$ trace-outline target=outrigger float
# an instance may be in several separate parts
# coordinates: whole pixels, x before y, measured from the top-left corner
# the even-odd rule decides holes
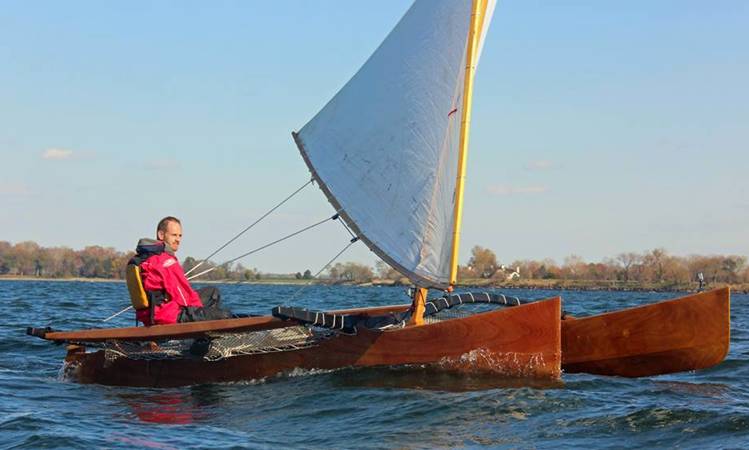
[[[354,77],[293,138],[312,176],[351,232],[381,258],[414,283],[412,304],[325,312],[278,306],[270,316],[143,327],[99,329],[65,332],[30,327],[28,334],[68,345],[67,371],[80,382],[135,386],[168,386],[258,379],[293,370],[404,365],[429,365],[451,370],[484,371],[506,377],[558,379],[564,371],[635,377],[701,369],[720,363],[728,352],[730,327],[730,290],[720,289],[663,302],[585,318],[563,318],[560,297],[528,302],[494,294],[452,294],[456,282],[474,72],[496,0],[418,0]],[[444,293],[428,301],[429,288]],[[484,310],[469,310],[478,303]]]

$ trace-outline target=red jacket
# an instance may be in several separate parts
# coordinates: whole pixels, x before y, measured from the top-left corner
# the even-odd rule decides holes
[[[199,307],[203,305],[197,292],[193,290],[185,276],[184,272],[176,257],[166,252],[148,257],[140,266],[143,286],[146,291],[164,291],[167,300],[154,308],[154,324],[171,324],[176,323],[181,310],[183,306]],[[136,318],[147,326],[152,324],[150,320],[150,313],[148,309],[136,311]]]

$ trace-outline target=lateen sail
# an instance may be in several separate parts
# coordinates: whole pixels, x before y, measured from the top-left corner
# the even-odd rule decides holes
[[[328,198],[346,221],[374,252],[419,285],[441,287],[448,284],[449,272],[459,133],[468,35],[471,16],[471,0],[417,0],[367,62],[321,111],[294,136],[305,161]],[[486,5],[478,46],[480,50],[496,0],[476,0]]]

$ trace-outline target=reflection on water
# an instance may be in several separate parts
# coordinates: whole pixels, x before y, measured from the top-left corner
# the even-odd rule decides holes
[[[110,436],[109,439],[112,443],[123,444],[127,447],[132,448],[142,448],[164,450],[177,450],[178,447],[168,444],[147,439],[125,435],[120,433],[117,433]]]
[[[220,407],[224,399],[221,385],[196,385],[185,389],[175,390],[152,390],[117,394],[117,398],[124,402],[132,412],[140,421],[163,424],[188,424],[209,419],[217,407]]]

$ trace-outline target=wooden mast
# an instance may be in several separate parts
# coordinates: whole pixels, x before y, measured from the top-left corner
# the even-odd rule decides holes
[[[455,205],[453,213],[454,221],[454,227],[452,237],[453,244],[451,254],[449,284],[451,289],[457,281],[457,271],[460,234],[466,167],[467,152],[469,139],[469,131],[471,116],[471,107],[473,87],[473,81],[478,53],[478,42],[485,17],[488,0],[472,0],[472,4],[466,55],[464,83],[464,88],[462,98],[462,115],[460,129],[458,168],[455,193]],[[414,293],[412,306],[413,310],[409,324],[416,325],[422,325],[428,288],[417,287]]]
[[[478,43],[485,17],[488,0],[473,0],[472,4],[471,23],[469,29],[465,71],[464,89],[462,100],[462,117],[460,131],[458,170],[455,192],[453,243],[450,262],[450,272],[449,283],[451,287],[455,285],[457,278],[457,272],[462,216],[464,187],[465,183],[466,165],[470,129],[473,82],[478,54]]]

